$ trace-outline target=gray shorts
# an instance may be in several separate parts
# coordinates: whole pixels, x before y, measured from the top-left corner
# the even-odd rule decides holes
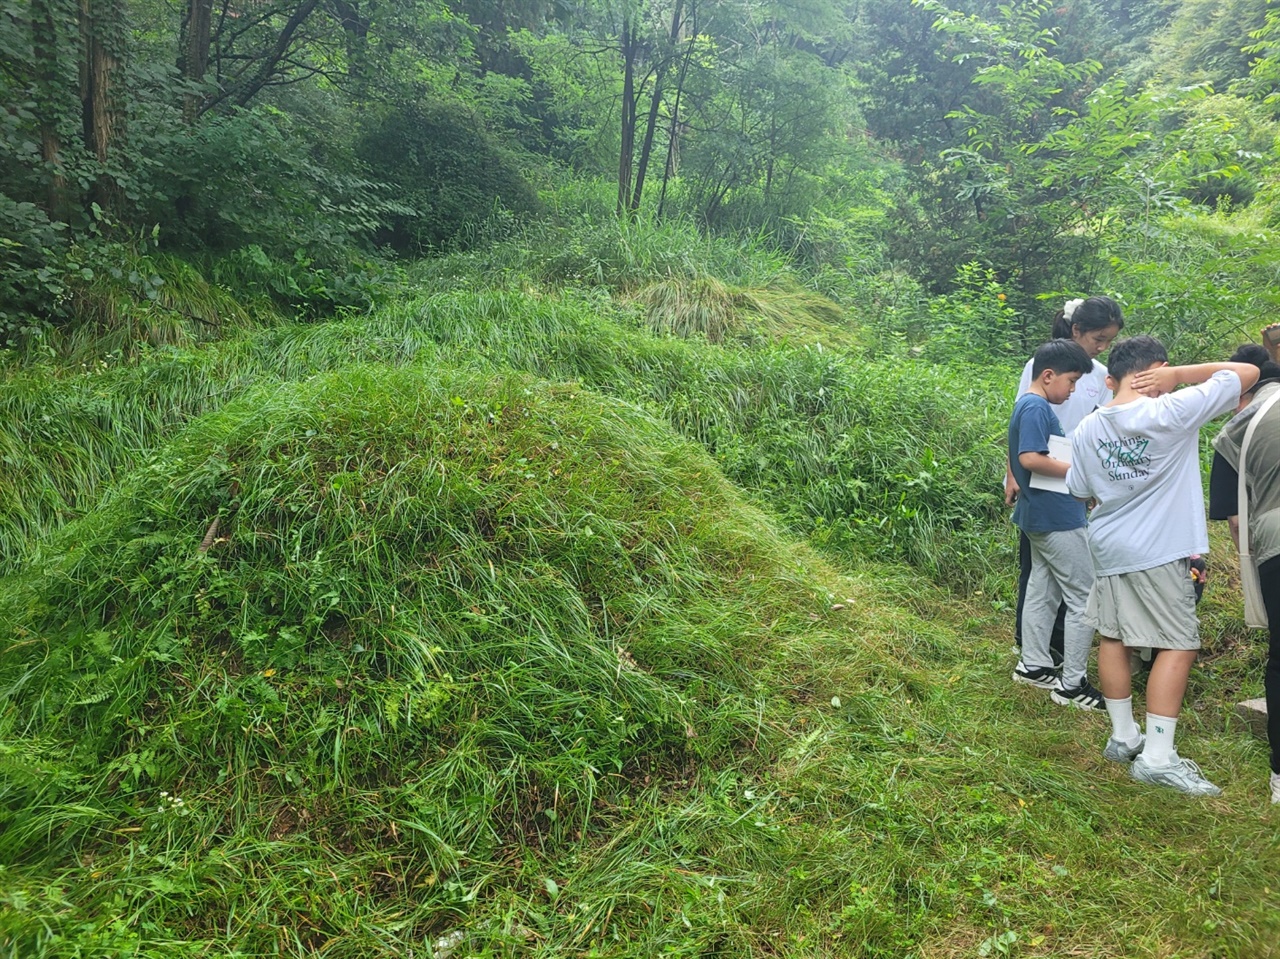
[[[1195,603],[1194,584],[1190,575],[1189,559],[1180,559],[1160,566],[1135,572],[1098,577],[1089,596],[1085,617],[1103,637],[1121,640],[1125,646],[1193,650],[1201,647]]]

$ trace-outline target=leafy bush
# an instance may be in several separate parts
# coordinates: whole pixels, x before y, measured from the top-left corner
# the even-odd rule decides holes
[[[1149,333],[1160,338],[1178,362],[1223,360],[1239,342],[1256,341],[1260,328],[1274,320],[1280,299],[1280,258],[1274,254],[1273,229],[1266,223],[1267,209],[1260,206],[1239,213],[1222,210],[1213,215],[1166,214],[1116,248],[1112,260],[1113,281],[1134,332]]]
[[[65,279],[66,265],[62,259],[66,249],[65,225],[50,221],[45,213],[32,203],[17,201],[0,191],[0,347],[10,346],[39,335],[47,329],[49,316],[58,309],[66,292]]]
[[[522,174],[512,153],[487,131],[478,115],[460,103],[438,101],[395,107],[365,131],[358,149],[375,176],[394,186],[402,209],[381,219],[376,239],[401,252],[425,253],[459,241],[476,222],[501,207],[521,214],[538,208],[537,196]]]
[[[345,170],[315,162],[312,135],[305,125],[269,108],[256,108],[206,120],[200,125],[175,131],[162,145],[163,154],[156,159],[165,172],[163,180],[147,195],[138,217],[149,223],[161,223],[161,240],[171,249],[192,253],[220,254],[258,245],[274,258],[299,256],[328,265],[339,263],[354,249],[367,244],[384,219],[408,209],[391,195],[391,189],[348,165]]]
[[[342,310],[371,308],[389,297],[396,278],[396,269],[388,263],[347,255],[330,268],[313,259],[301,249],[295,249],[291,256],[274,257],[256,243],[209,260],[209,271],[215,281],[244,295],[262,298],[283,313],[308,319],[329,316]]]

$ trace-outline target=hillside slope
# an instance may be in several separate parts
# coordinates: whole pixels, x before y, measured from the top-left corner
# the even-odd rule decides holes
[[[710,433],[717,456],[672,427],[672,418],[580,382],[512,371],[519,322],[490,326],[493,350],[446,348],[438,325],[422,349],[367,325],[363,345],[396,361],[351,363],[342,326],[292,331],[284,341],[324,345],[332,369],[315,375],[264,377],[183,425],[179,416],[104,474],[82,515],[52,533],[0,590],[0,946],[11,956],[973,956],[1273,956],[1280,938],[1275,812],[1264,805],[1262,748],[1233,728],[1213,667],[1197,671],[1180,736],[1227,792],[1209,802],[1151,793],[1099,757],[1106,724],[1009,685],[1008,611],[997,597],[942,591],[922,575],[846,546],[823,560],[758,505],[785,491],[746,494],[724,475],[738,427]],[[737,356],[743,388],[764,381],[803,399],[777,413],[821,424],[856,383],[846,366],[805,350]],[[730,390],[703,346],[656,340],[625,362],[680,357],[666,379],[642,380],[686,410],[711,396],[746,396],[737,409],[768,412],[764,394]],[[870,422],[945,405],[957,419],[981,399],[937,395],[941,381],[916,393],[856,393]],[[892,489],[920,477],[883,449],[855,467]],[[573,320],[576,357],[624,353]],[[793,389],[806,364],[826,372],[828,388]],[[794,496],[814,496],[796,472]]]

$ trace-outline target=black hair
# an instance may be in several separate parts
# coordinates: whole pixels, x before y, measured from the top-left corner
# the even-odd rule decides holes
[[[1112,347],[1109,360],[1109,375],[1118,383],[1130,373],[1147,369],[1156,364],[1168,362],[1167,350],[1161,342],[1150,335],[1139,335],[1120,341]]]
[[[1054,339],[1043,344],[1035,351],[1032,361],[1032,378],[1037,379],[1046,369],[1061,374],[1077,372],[1083,375],[1092,371],[1094,365],[1092,360],[1081,346],[1072,340],[1062,339]]]
[[[1257,381],[1249,390],[1244,391],[1243,396],[1250,396],[1265,383],[1280,376],[1280,365],[1271,360],[1270,356],[1265,347],[1257,344],[1241,344],[1231,356],[1229,362],[1250,364],[1258,367],[1261,372]]]
[[[1243,395],[1251,395],[1262,386],[1280,379],[1280,364],[1269,358],[1258,364],[1260,372],[1258,380],[1253,387],[1246,391]],[[1251,362],[1246,360],[1240,362]]]
[[[1247,363],[1262,368],[1264,364],[1270,362],[1270,357],[1265,347],[1252,343],[1240,345],[1230,358],[1229,362]]]
[[[1053,320],[1052,335],[1055,339],[1072,339],[1076,327],[1084,334],[1114,326],[1123,330],[1124,322],[1120,306],[1110,297],[1098,294],[1079,302],[1069,318],[1065,315],[1065,308],[1058,311]]]

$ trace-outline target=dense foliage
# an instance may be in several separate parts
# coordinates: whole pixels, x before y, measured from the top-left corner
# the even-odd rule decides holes
[[[375,301],[383,271],[377,255],[430,253],[509,237],[515,219],[582,210],[582,190],[607,192],[598,215],[651,216],[761,239],[792,255],[816,286],[848,303],[866,303],[885,282],[918,284],[923,298],[963,290],[965,270],[987,271],[1007,294],[1015,322],[1000,346],[1017,355],[1044,334],[1044,297],[1108,289],[1139,310],[1177,304],[1216,322],[1225,311],[1252,322],[1271,302],[1222,302],[1183,272],[1152,278],[1167,250],[1217,224],[1216,289],[1250,286],[1273,265],[1268,236],[1274,192],[1273,25],[1261,0],[997,5],[989,0],[884,0],[851,6],[817,0],[800,6],[691,0],[508,6],[424,0],[394,6],[333,0],[272,0],[242,18],[197,0],[170,5],[140,0],[8,0],[0,12],[0,98],[9,106],[0,129],[1,333],[14,344],[83,322],[103,327],[102,310],[86,318],[77,290],[116,269],[122,253],[153,232],[160,247],[246,285],[286,310],[314,316]],[[1248,263],[1231,250],[1231,236],[1247,233]]]

